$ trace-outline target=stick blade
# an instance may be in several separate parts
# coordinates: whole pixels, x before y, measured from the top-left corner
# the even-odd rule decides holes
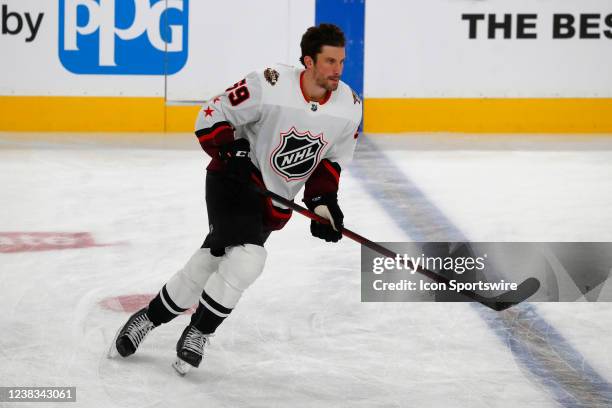
[[[540,283],[537,278],[531,277],[519,284],[516,290],[507,292],[493,298],[489,298],[481,302],[486,306],[496,311],[502,311],[525,301],[537,292],[540,287]]]
[[[178,374],[181,376],[185,376],[191,369],[193,367],[186,362],[177,357],[173,363],[172,365],[176,372]]]

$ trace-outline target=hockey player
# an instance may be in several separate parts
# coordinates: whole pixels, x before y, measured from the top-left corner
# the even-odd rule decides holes
[[[174,367],[182,375],[192,366],[198,367],[209,338],[234,309],[243,293],[262,273],[266,257],[265,242],[271,232],[283,228],[291,216],[291,210],[284,208],[261,196],[251,187],[253,183],[293,200],[301,188],[305,187],[303,200],[309,209],[328,220],[330,224],[311,222],[310,230],[313,236],[335,243],[342,237],[343,217],[337,198],[341,170],[352,158],[362,111],[361,101],[348,85],[340,81],[345,57],[345,39],[341,30],[333,24],[321,24],[306,30],[301,41],[303,69],[284,65],[277,65],[252,73],[203,105],[198,115],[195,133],[202,147],[212,158],[207,168],[206,185],[206,202],[210,229],[203,244],[182,269],[172,276],[148,306],[132,315],[119,331],[110,351],[126,357],[134,353],[147,334],[156,327],[173,319],[196,303],[198,307],[176,345],[177,357]]]

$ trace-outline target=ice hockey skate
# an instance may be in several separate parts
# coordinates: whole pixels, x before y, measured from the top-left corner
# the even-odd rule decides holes
[[[120,355],[124,357],[134,354],[137,349],[149,332],[155,327],[147,315],[147,308],[143,308],[132,315],[124,325],[118,331],[109,349],[107,356],[110,358]]]
[[[189,372],[192,367],[198,368],[202,360],[204,348],[212,335],[201,333],[195,326],[189,325],[184,330],[176,346],[177,356],[173,366],[179,375],[183,376]]]

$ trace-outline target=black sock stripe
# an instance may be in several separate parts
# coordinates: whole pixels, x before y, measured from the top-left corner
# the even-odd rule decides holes
[[[176,305],[169,295],[166,288],[165,284],[162,288],[162,294],[163,298],[173,310],[174,311],[183,312],[187,310],[187,308],[181,308]]]
[[[223,306],[214,300],[204,291],[202,293],[202,299],[210,306],[220,313],[225,314],[229,314],[231,313],[233,309],[227,308]]]

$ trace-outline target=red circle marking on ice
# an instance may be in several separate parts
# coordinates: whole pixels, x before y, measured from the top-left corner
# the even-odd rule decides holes
[[[99,305],[104,308],[111,311],[133,313],[148,305],[149,303],[155,296],[154,294],[134,294],[132,295],[124,295],[106,298],[100,301],[99,300]],[[187,314],[191,314],[195,312],[195,307],[192,307],[185,312]]]
[[[86,232],[69,233],[63,232],[0,232],[0,253],[7,253],[26,252],[56,250],[90,248],[118,245],[124,243],[96,243],[93,237],[90,233]]]

